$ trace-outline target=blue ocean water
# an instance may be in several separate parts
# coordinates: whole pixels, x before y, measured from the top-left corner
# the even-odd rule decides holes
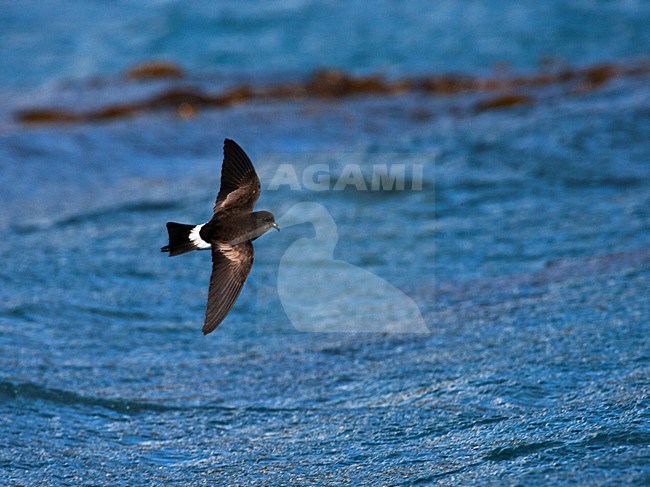
[[[0,256],[0,473],[8,485],[129,485],[178,483],[182,485],[430,485],[517,484],[642,485],[650,482],[650,302],[650,95],[648,75],[616,79],[593,91],[548,96],[530,105],[480,113],[448,108],[473,104],[478,94],[437,97],[421,95],[252,103],[221,110],[207,110],[188,120],[164,112],[98,124],[26,126],[15,121],[14,112],[29,106],[89,107],[150,94],[169,82],[129,83],[120,74],[132,64],[152,58],[173,60],[189,70],[189,84],[213,89],[245,82],[300,79],[322,66],[390,76],[457,72],[478,76],[504,69],[519,73],[534,72],[543,57],[571,66],[645,59],[650,53],[650,6],[644,2],[553,1],[531,4],[503,1],[379,2],[370,9],[365,2],[148,2],[0,2]],[[293,241],[314,234],[310,224],[297,225],[258,239],[254,269],[235,308],[213,335],[200,335],[211,264],[206,252],[169,259],[158,251],[166,242],[165,221],[200,222],[207,220],[217,191],[223,137],[233,137],[249,152],[263,182],[259,207],[282,215],[296,203],[311,201],[323,205],[335,220],[339,238],[334,257],[381,276],[416,301],[429,329],[427,334],[304,333],[293,328],[277,296],[278,263]],[[368,169],[377,163],[424,164],[422,191],[268,191],[268,184],[280,164],[292,164],[298,172],[314,162],[328,164],[334,177],[349,163]],[[336,283],[313,282],[314,294]]]

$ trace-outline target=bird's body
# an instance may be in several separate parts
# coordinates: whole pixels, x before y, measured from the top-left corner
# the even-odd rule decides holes
[[[273,214],[267,211],[253,211],[253,207],[259,196],[260,190],[260,183],[250,160],[243,150],[232,140],[226,139],[224,143],[224,159],[222,167],[221,186],[213,211],[213,218],[203,225],[191,225],[168,222],[169,244],[160,250],[174,256],[195,250],[204,250],[211,249],[213,266],[208,297],[208,302],[203,330],[204,334],[210,333],[221,323],[233,305],[241,290],[251,269],[254,258],[253,241],[272,228],[280,229],[275,222]]]
[[[207,223],[203,225],[199,232],[199,236],[202,241],[212,244],[235,244],[250,240],[255,240],[271,228],[273,228],[274,218],[270,212],[266,211],[259,211],[257,212],[246,212],[231,214],[224,214],[218,213]]]

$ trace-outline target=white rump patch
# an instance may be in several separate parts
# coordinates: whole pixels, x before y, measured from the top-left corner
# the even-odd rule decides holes
[[[199,249],[207,249],[211,248],[211,244],[203,240],[200,235],[200,231],[204,224],[202,224],[194,227],[189,234],[189,238],[192,243]]]

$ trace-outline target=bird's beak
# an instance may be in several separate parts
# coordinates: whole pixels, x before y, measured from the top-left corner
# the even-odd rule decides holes
[[[280,231],[280,228],[278,224],[274,222],[271,226],[277,230]]]

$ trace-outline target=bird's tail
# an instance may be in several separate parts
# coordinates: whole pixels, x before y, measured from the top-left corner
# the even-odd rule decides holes
[[[169,257],[183,254],[195,250],[205,249],[211,247],[208,243],[203,241],[199,235],[199,231],[202,225],[182,224],[169,221],[166,225],[169,236],[169,245],[162,247],[160,252],[169,252]]]

